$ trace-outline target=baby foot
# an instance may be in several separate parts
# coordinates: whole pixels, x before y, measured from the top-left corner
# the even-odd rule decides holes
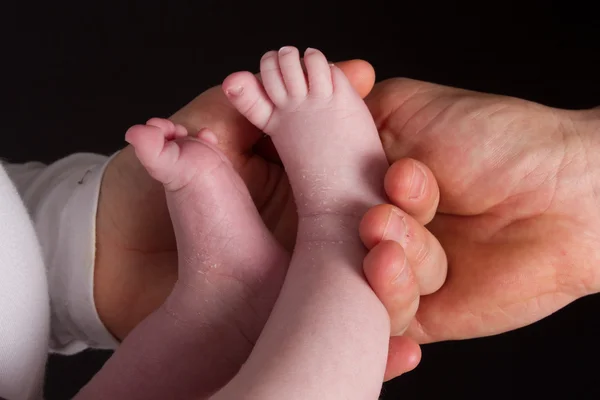
[[[366,251],[358,236],[359,221],[369,207],[385,202],[383,183],[388,164],[373,120],[365,104],[339,69],[330,65],[322,53],[313,49],[307,49],[304,59],[306,75],[303,70],[297,49],[286,46],[277,52],[268,52],[261,60],[261,82],[253,75],[247,72],[233,74],[224,81],[223,88],[233,105],[251,122],[270,136],[286,169],[298,208],[299,220],[297,240],[287,276],[278,300],[252,354],[240,372],[219,394],[217,399],[237,398],[237,392],[242,392],[250,398],[272,399],[281,398],[357,399],[376,398],[382,383],[386,360],[390,328],[388,314],[366,282],[361,270]],[[301,391],[290,393],[289,387],[299,387]]]
[[[329,215],[334,214],[361,217],[370,205],[381,203],[384,198],[382,186],[383,178],[388,166],[374,122],[366,105],[353,88],[341,70],[330,64],[320,51],[308,48],[304,54],[305,74],[296,47],[283,47],[279,52],[271,51],[264,55],[260,64],[262,83],[250,72],[240,72],[230,75],[223,83],[224,91],[234,106],[251,122],[270,136],[285,166],[292,185],[300,216]]]
[[[243,182],[227,159],[216,146],[216,136],[208,130],[201,131],[197,137],[188,137],[185,128],[167,120],[154,118],[145,125],[134,126],[126,133],[126,140],[132,144],[140,161],[152,177],[164,184],[169,211],[173,224],[178,248],[179,276],[175,289],[163,307],[171,320],[173,329],[186,337],[182,342],[192,337],[208,345],[196,346],[201,353],[193,356],[194,346],[188,346],[188,356],[172,367],[173,376],[194,375],[192,382],[205,388],[210,381],[216,389],[232,377],[250,352],[271,310],[281,286],[289,260],[287,254],[266,229]],[[190,365],[190,359],[202,365]]]

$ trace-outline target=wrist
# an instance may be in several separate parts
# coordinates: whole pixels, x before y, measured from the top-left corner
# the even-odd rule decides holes
[[[576,111],[561,111],[561,123],[566,151],[563,161],[563,169],[558,173],[567,176],[563,184],[573,204],[569,213],[574,217],[575,229],[581,235],[577,244],[580,262],[574,264],[579,265],[575,285],[582,289],[579,294],[586,295],[600,292],[600,266],[593,261],[600,259],[600,250],[597,246],[599,234],[598,226],[600,218],[600,109]],[[568,174],[569,164],[580,166],[574,174]]]
[[[109,332],[121,341],[144,319],[160,306],[171,290],[177,277],[175,243],[167,233],[167,240],[160,235],[152,235],[153,231],[144,223],[155,223],[162,227],[161,232],[169,232],[169,223],[167,207],[164,203],[164,192],[161,185],[156,184],[145,172],[138,163],[132,148],[128,146],[116,155],[107,166],[101,185],[96,220],[96,254],[94,270],[94,298],[97,312],[101,321]],[[142,204],[151,205],[153,219],[149,221],[146,214],[139,214]],[[156,236],[156,242],[167,247],[161,249],[147,235]]]
[[[593,110],[571,111],[564,113],[563,122],[563,126],[568,126],[572,136],[575,136],[578,140],[580,145],[579,154],[585,161],[586,166],[585,170],[584,177],[591,187],[591,195],[597,196],[598,206],[600,209],[600,157],[598,156],[600,153],[600,109],[591,109]]]
[[[129,280],[128,270],[119,266],[128,265],[124,252],[115,249],[114,243],[115,221],[115,204],[121,204],[120,194],[116,188],[121,186],[118,182],[121,178],[120,167],[127,158],[127,149],[125,149],[113,158],[108,165],[101,183],[96,220],[96,253],[94,269],[94,298],[97,312],[100,319],[108,331],[119,340],[123,340],[131,328],[124,323],[132,302],[126,288],[122,283]]]

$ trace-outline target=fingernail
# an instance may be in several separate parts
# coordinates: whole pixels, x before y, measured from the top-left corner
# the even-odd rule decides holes
[[[395,273],[396,273],[394,277],[391,282],[393,284],[400,284],[408,280],[410,273],[406,256],[404,258],[395,262],[393,268]]]
[[[413,200],[418,199],[423,196],[425,189],[426,185],[427,177],[424,171],[421,166],[416,163],[413,163],[413,173],[409,191],[409,199]]]
[[[243,87],[241,86],[236,86],[227,89],[226,92],[227,95],[236,96],[237,96],[241,95],[243,91]]]
[[[316,53],[317,50],[313,48],[308,47],[305,51],[305,55],[309,55],[311,54]]]
[[[390,240],[395,241],[404,247],[406,245],[407,233],[407,229],[405,217],[401,212],[394,207],[391,207],[390,212],[388,216],[388,220],[382,236],[382,240]]]
[[[288,46],[283,46],[285,47],[280,48],[279,53],[281,55],[283,55],[288,54],[292,52],[292,48]]]

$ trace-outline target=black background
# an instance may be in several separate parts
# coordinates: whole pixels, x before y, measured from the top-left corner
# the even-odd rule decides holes
[[[301,1],[260,2],[178,1],[133,1],[107,2],[95,0],[70,4],[55,2],[3,2],[0,6],[1,60],[1,134],[0,156],[15,161],[37,160],[50,161],[79,150],[110,154],[122,146],[125,129],[152,116],[168,116],[199,93],[220,82],[230,72],[243,69],[256,70],[262,52],[289,44],[304,48],[308,46],[321,48],[331,60],[362,58],[374,64],[379,80],[399,75],[454,86],[521,97],[557,107],[576,109],[600,105],[600,80],[599,71],[600,29],[595,12],[570,2],[559,5],[549,3],[483,2],[469,4],[382,2]],[[600,297],[596,296],[583,299],[535,325],[496,337],[423,346],[423,361],[418,369],[385,385],[383,399],[430,399],[446,396],[464,399],[495,398],[556,398],[585,399],[600,398]],[[48,367],[47,400],[70,398],[108,356],[103,352],[89,352],[73,357],[52,357]]]

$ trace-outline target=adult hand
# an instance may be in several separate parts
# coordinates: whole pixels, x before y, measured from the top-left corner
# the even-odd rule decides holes
[[[132,149],[127,147],[115,157],[108,167],[103,180],[97,219],[97,252],[95,278],[95,300],[100,317],[107,327],[117,338],[122,339],[144,318],[161,305],[170,292],[177,278],[176,271],[177,260],[176,245],[162,187],[148,176],[145,170],[139,163]],[[234,110],[219,88],[212,88],[195,99],[172,116],[172,120],[186,127],[191,134],[208,127],[219,136],[219,144],[244,180],[266,224],[284,246],[291,251],[294,245],[297,221],[291,190],[285,174],[268,142],[260,139],[264,136]],[[398,336],[392,339],[388,369],[396,375],[414,368],[420,360],[420,349],[412,339]],[[395,285],[395,301],[405,306],[402,310],[397,305],[394,321],[397,330],[407,326],[407,318],[411,317],[418,302],[414,295],[415,280],[409,279]],[[350,61],[339,64],[361,95],[365,96],[373,86],[374,74],[371,66],[363,61]],[[416,240],[406,250],[396,245],[391,253],[376,249],[365,263],[365,271],[377,270],[376,265],[397,265],[380,259],[386,254],[407,253],[406,264],[408,269],[419,254],[413,250],[421,246]],[[431,208],[435,190],[430,188],[431,195],[412,201],[406,210],[408,214]],[[432,253],[442,253],[435,239],[426,244],[437,248]],[[397,171],[401,176],[413,174],[408,164],[406,169]],[[442,284],[443,278],[429,284],[429,290]],[[431,176],[427,185],[435,189],[435,181]],[[244,353],[233,357],[244,358]],[[427,271],[428,265],[419,269]],[[382,245],[389,249],[390,243]]]
[[[415,159],[430,167],[439,185],[440,200],[437,214],[433,203],[414,214],[421,223],[430,222],[428,228],[442,244],[448,259],[448,277],[441,289],[422,298],[419,309],[406,334],[421,343],[479,337],[501,333],[527,325],[547,316],[582,296],[598,292],[600,285],[600,216],[598,197],[600,182],[600,161],[597,156],[600,140],[600,110],[570,111],[555,109],[519,99],[473,92],[404,79],[392,79],[378,84],[366,100],[376,121],[389,159],[397,162],[388,172],[385,184],[390,200],[401,208],[411,204],[409,197],[410,179],[405,175],[406,165],[419,165]],[[405,230],[388,230],[392,205],[374,207],[365,217],[361,229],[364,242],[373,246],[383,238],[397,241],[405,246],[413,240],[411,225]],[[398,293],[380,271],[374,270],[366,275],[395,320]],[[445,271],[429,269],[422,279],[434,279]],[[434,256],[423,252],[420,257],[425,259]],[[429,184],[428,195],[437,188]]]
[[[95,302],[102,321],[117,338],[122,339],[144,318],[161,305],[170,292],[177,278],[177,257],[175,240],[162,186],[152,179],[138,161],[132,148],[128,146],[111,161],[105,173],[101,188],[97,218],[97,253],[95,271]],[[200,95],[172,116],[172,120],[185,126],[193,135],[203,128],[209,128],[219,136],[219,145],[233,163],[244,179],[265,222],[280,241],[289,249],[293,248],[296,228],[296,217],[290,188],[282,168],[253,153],[253,146],[263,135],[233,108],[218,86]],[[355,60],[338,64],[350,78],[359,93],[365,97],[374,85],[374,71],[367,62]]]

